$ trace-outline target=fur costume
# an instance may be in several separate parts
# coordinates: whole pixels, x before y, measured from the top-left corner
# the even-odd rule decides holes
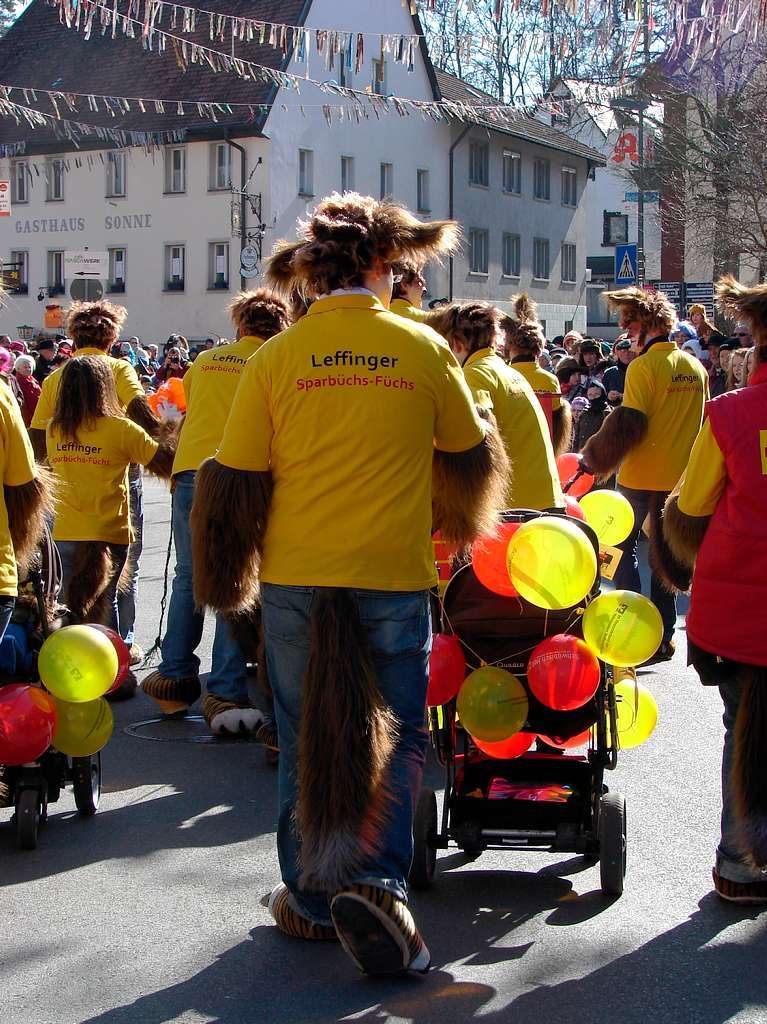
[[[54,482],[52,474],[38,466],[35,478],[28,483],[18,486],[4,486],[4,501],[7,510],[9,529],[16,559],[23,573],[28,567],[31,558],[36,551],[45,532],[46,521],[52,518],[54,510]]]
[[[666,501],[663,516],[663,532],[666,545],[676,561],[690,569],[694,568],[695,559],[702,543],[710,520],[710,516],[692,517],[680,511],[677,494],[672,494]]]
[[[559,409],[553,410],[552,417],[554,454],[558,457],[570,450],[573,427],[571,405],[563,398]]]
[[[680,559],[676,556],[674,548],[667,539],[664,528],[664,507],[668,509],[667,495],[662,492],[655,492],[651,494],[649,506],[650,527],[649,536],[649,562],[652,572],[662,583],[666,589],[672,592],[685,592],[689,590],[692,574],[692,565],[684,558]],[[679,516],[683,515],[678,509],[678,503],[675,507]]]

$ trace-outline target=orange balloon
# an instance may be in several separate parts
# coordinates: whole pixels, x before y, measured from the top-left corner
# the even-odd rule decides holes
[[[472,546],[472,565],[475,575],[486,588],[494,593],[504,596],[518,596],[518,592],[511,581],[507,565],[507,553],[510,540],[521,524],[517,523],[501,523],[493,534],[485,534],[478,538]]]
[[[510,759],[520,756],[530,748],[535,738],[535,734],[519,732],[500,742],[486,742],[472,736],[472,740],[476,747],[494,759]]]

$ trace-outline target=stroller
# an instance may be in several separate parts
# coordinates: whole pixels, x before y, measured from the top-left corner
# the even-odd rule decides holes
[[[87,757],[70,757],[50,747],[37,761],[19,766],[0,766],[0,807],[14,807],[12,819],[19,847],[25,850],[36,849],[38,842],[39,827],[46,822],[48,803],[57,802],[64,787],[71,784],[78,813],[85,818],[96,813],[101,795],[101,757],[99,752]],[[37,682],[37,655],[42,644],[52,630],[66,624],[66,610],[57,605],[61,576],[61,568],[58,550],[47,532],[36,557],[32,562],[24,580],[20,580],[19,597],[6,636],[18,637],[19,647],[24,646],[24,655],[16,658],[15,670],[0,677],[0,684],[12,682]]]
[[[600,864],[602,892],[615,897],[622,895],[626,865],[626,810],[624,797],[604,786],[604,772],[617,766],[618,736],[613,671],[602,667],[599,685],[591,701],[574,711],[562,712],[545,707],[528,691],[529,713],[523,732],[554,738],[560,745],[590,729],[588,753],[574,754],[539,740],[537,749],[507,760],[492,759],[477,748],[456,717],[456,699],[443,706],[429,708],[430,735],[437,759],[445,769],[445,794],[440,815],[434,790],[422,788],[414,816],[414,856],[409,882],[416,888],[428,888],[435,874],[437,849],[447,849],[451,843],[473,857],[488,849],[531,849],[578,853]],[[581,635],[579,610],[545,611],[519,598],[502,597],[487,590],[476,577],[470,563],[456,568],[446,586],[434,628],[455,634],[462,644],[469,671],[488,663],[508,670],[525,683],[529,654],[542,639],[561,633]],[[524,523],[543,515],[533,511],[504,512],[504,521]],[[586,533],[598,556],[598,540],[586,522],[569,519]],[[583,603],[587,603],[599,594],[599,578]]]

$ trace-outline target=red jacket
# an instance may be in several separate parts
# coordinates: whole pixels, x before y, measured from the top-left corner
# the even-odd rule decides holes
[[[767,667],[767,514],[767,365],[761,365],[752,374],[749,386],[720,396],[707,404],[706,411],[714,437],[725,459],[727,477],[724,491],[712,516],[696,561],[687,629],[690,639],[703,650],[743,663]]]

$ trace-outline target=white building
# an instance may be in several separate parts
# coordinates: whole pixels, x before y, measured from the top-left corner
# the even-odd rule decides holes
[[[225,305],[240,285],[240,247],[250,240],[267,255],[275,239],[293,236],[296,222],[326,193],[346,189],[395,198],[427,217],[446,217],[450,211],[451,153],[453,158],[453,214],[465,225],[467,250],[452,263],[453,296],[504,300],[521,287],[533,291],[552,336],[569,324],[585,326],[585,218],[583,198],[587,175],[600,156],[584,147],[566,158],[561,134],[525,117],[513,131],[496,125],[451,123],[415,113],[375,115],[366,99],[361,119],[349,118],[350,102],[304,82],[299,93],[283,84],[249,81],[188,62],[178,46],[145,52],[140,41],[94,28],[91,40],[59,24],[57,10],[35,0],[0,43],[0,82],[39,91],[10,93],[11,100],[49,113],[53,108],[45,89],[72,96],[76,111],[56,99],[63,118],[127,134],[117,137],[81,130],[78,147],[51,128],[33,129],[6,119],[0,122],[0,177],[12,180],[12,216],[0,219],[0,259],[21,274],[0,315],[0,332],[16,336],[18,326],[42,329],[46,304],[68,304],[72,280],[67,277],[64,253],[86,249],[109,254],[105,293],[129,309],[124,332],[159,342],[177,332],[194,339],[231,333]],[[332,62],[290,37],[285,49],[253,41],[210,42],[207,21],[184,37],[209,47],[234,48],[235,55],[274,70],[369,92],[431,102],[443,96],[423,42],[415,47],[412,70],[395,58],[380,36],[420,34],[419,22],[399,0],[369,5],[350,0],[230,0],[220,9],[241,18],[277,17],[288,26],[354,28],[349,48]],[[533,197],[533,162],[551,157],[551,201]],[[521,157],[521,188],[504,196],[503,177],[507,151]],[[469,183],[471,153],[488,141],[488,182]],[[437,298],[449,294],[450,267],[430,271],[430,293]],[[575,170],[574,201],[560,202],[559,185],[565,162]],[[134,98],[130,110],[105,111],[104,97],[143,97],[143,113]],[[220,103],[215,124],[201,114],[198,102]],[[357,71],[352,50],[362,32],[366,49]],[[550,242],[545,267],[538,239]],[[538,251],[539,278],[532,267],[535,245]],[[251,199],[233,198],[232,185]],[[134,145],[142,132],[150,148]],[[241,283],[258,285],[258,273]],[[460,146],[452,144],[469,128]]]

